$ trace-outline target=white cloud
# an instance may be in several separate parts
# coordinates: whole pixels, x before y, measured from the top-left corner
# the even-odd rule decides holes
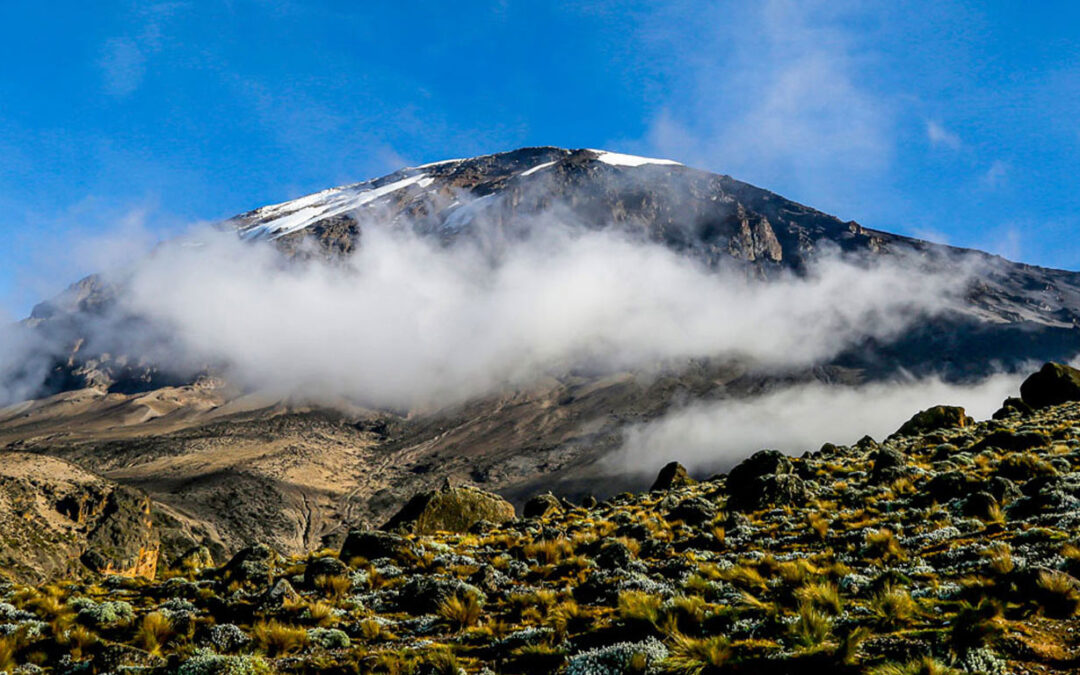
[[[749,399],[694,404],[672,412],[657,421],[629,429],[622,449],[607,460],[612,469],[623,471],[651,473],[673,459],[694,470],[703,471],[727,470],[734,463],[762,448],[775,448],[792,455],[818,449],[825,442],[849,444],[868,434],[880,441],[918,411],[937,404],[964,406],[975,419],[987,419],[1006,397],[1016,395],[1022,375],[995,375],[975,384],[964,385],[950,384],[934,378],[849,387],[833,386],[817,383],[791,387]]]
[[[1008,164],[1001,160],[994,160],[991,164],[987,171],[983,174],[982,179],[983,184],[991,188],[998,187],[1007,179],[1010,168]]]
[[[962,146],[962,142],[959,136],[945,128],[942,123],[929,119],[926,123],[926,130],[927,138],[932,146],[944,146],[954,150],[958,149]]]
[[[891,106],[864,86],[862,75],[864,49],[857,34],[842,27],[835,7],[819,3],[799,4],[775,0],[743,7],[724,5],[695,18],[708,38],[691,42],[681,34],[650,38],[666,42],[672,54],[690,73],[686,86],[678,89],[651,123],[642,149],[658,156],[675,157],[687,163],[727,173],[749,181],[815,196],[816,203],[830,208],[846,200],[841,196],[858,190],[855,179],[880,172],[888,167],[893,151]]]

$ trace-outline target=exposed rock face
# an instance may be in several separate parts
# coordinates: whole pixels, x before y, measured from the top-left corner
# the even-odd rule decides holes
[[[1021,386],[1021,397],[1024,402],[1034,408],[1040,408],[1072,401],[1080,401],[1080,370],[1058,363],[1046,363],[1038,372],[1028,377]]]
[[[439,490],[422,493],[415,496],[383,527],[388,530],[404,531],[416,534],[431,534],[439,531],[456,532],[466,532],[481,520],[499,524],[515,518],[515,510],[512,504],[497,495],[469,486],[455,487],[446,482]]]
[[[914,435],[944,429],[961,428],[972,425],[975,421],[966,414],[965,408],[960,407],[939,405],[917,413],[907,422],[901,426],[897,433],[903,435]]]
[[[159,534],[150,517],[151,501],[144,493],[114,484],[59,459],[20,453],[3,453],[0,457],[0,566],[22,579],[40,581],[60,575],[87,572],[154,578],[160,554]]]

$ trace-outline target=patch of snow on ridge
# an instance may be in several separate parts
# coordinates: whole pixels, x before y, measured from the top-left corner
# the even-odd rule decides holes
[[[275,239],[303,229],[318,221],[352,211],[392,193],[415,184],[422,188],[430,186],[435,180],[421,173],[375,188],[363,184],[326,190],[290,201],[257,209],[252,216],[260,222],[241,233],[245,238],[269,235]]]
[[[598,153],[597,160],[613,166],[617,166],[636,167],[649,164],[682,166],[681,162],[673,161],[675,160],[651,158],[599,150],[591,150]]]
[[[544,169],[549,167],[555,164],[558,160],[546,162],[533,167],[521,173],[520,176],[525,177]]]

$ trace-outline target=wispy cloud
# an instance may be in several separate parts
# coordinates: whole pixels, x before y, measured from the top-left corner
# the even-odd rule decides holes
[[[994,160],[981,178],[982,182],[985,186],[992,188],[1000,186],[1007,180],[1010,168],[1009,164],[1001,160]]]
[[[894,114],[890,105],[871,92],[862,82],[863,49],[857,34],[842,27],[835,12],[826,4],[799,4],[777,0],[738,8],[726,5],[696,18],[708,38],[687,44],[675,35],[652,36],[653,40],[668,40],[671,52],[692,74],[651,122],[642,149],[774,187],[794,190],[826,202],[855,187],[855,175],[876,173],[887,167],[893,153],[892,127]]]
[[[955,150],[962,148],[962,142],[959,136],[949,130],[940,122],[929,119],[926,123],[926,132],[927,138],[932,146],[943,146]]]

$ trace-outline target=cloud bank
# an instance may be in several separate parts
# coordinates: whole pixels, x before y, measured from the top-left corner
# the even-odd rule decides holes
[[[653,472],[671,460],[680,461],[693,471],[704,472],[726,470],[739,460],[762,448],[773,448],[796,455],[808,450],[817,450],[825,442],[850,444],[868,434],[879,440],[894,432],[915,413],[933,405],[961,405],[976,419],[988,419],[1006,397],[1015,395],[1024,375],[997,374],[973,385],[949,384],[936,378],[869,384],[857,387],[830,386],[818,383],[795,386],[754,398],[695,404],[672,412],[659,420],[627,430],[623,448],[607,460],[612,469],[622,472]]]
[[[387,227],[365,227],[361,248],[345,262],[286,263],[270,244],[240,242],[232,234],[200,232],[196,242],[162,247],[128,272],[120,305],[123,315],[138,315],[157,328],[143,346],[132,345],[139,333],[124,335],[125,345],[184,369],[214,363],[239,385],[295,395],[343,396],[373,407],[409,410],[456,403],[506,387],[526,385],[540,377],[578,370],[597,372],[654,368],[696,356],[743,358],[768,368],[800,367],[819,362],[866,338],[888,339],[903,331],[914,320],[958,306],[965,273],[911,273],[914,262],[901,260],[874,263],[828,254],[803,277],[784,276],[770,283],[750,282],[743,271],[705,269],[659,244],[638,242],[608,231],[585,231],[547,222],[523,237],[491,247],[466,239],[452,246]],[[98,336],[98,349],[118,336]]]

